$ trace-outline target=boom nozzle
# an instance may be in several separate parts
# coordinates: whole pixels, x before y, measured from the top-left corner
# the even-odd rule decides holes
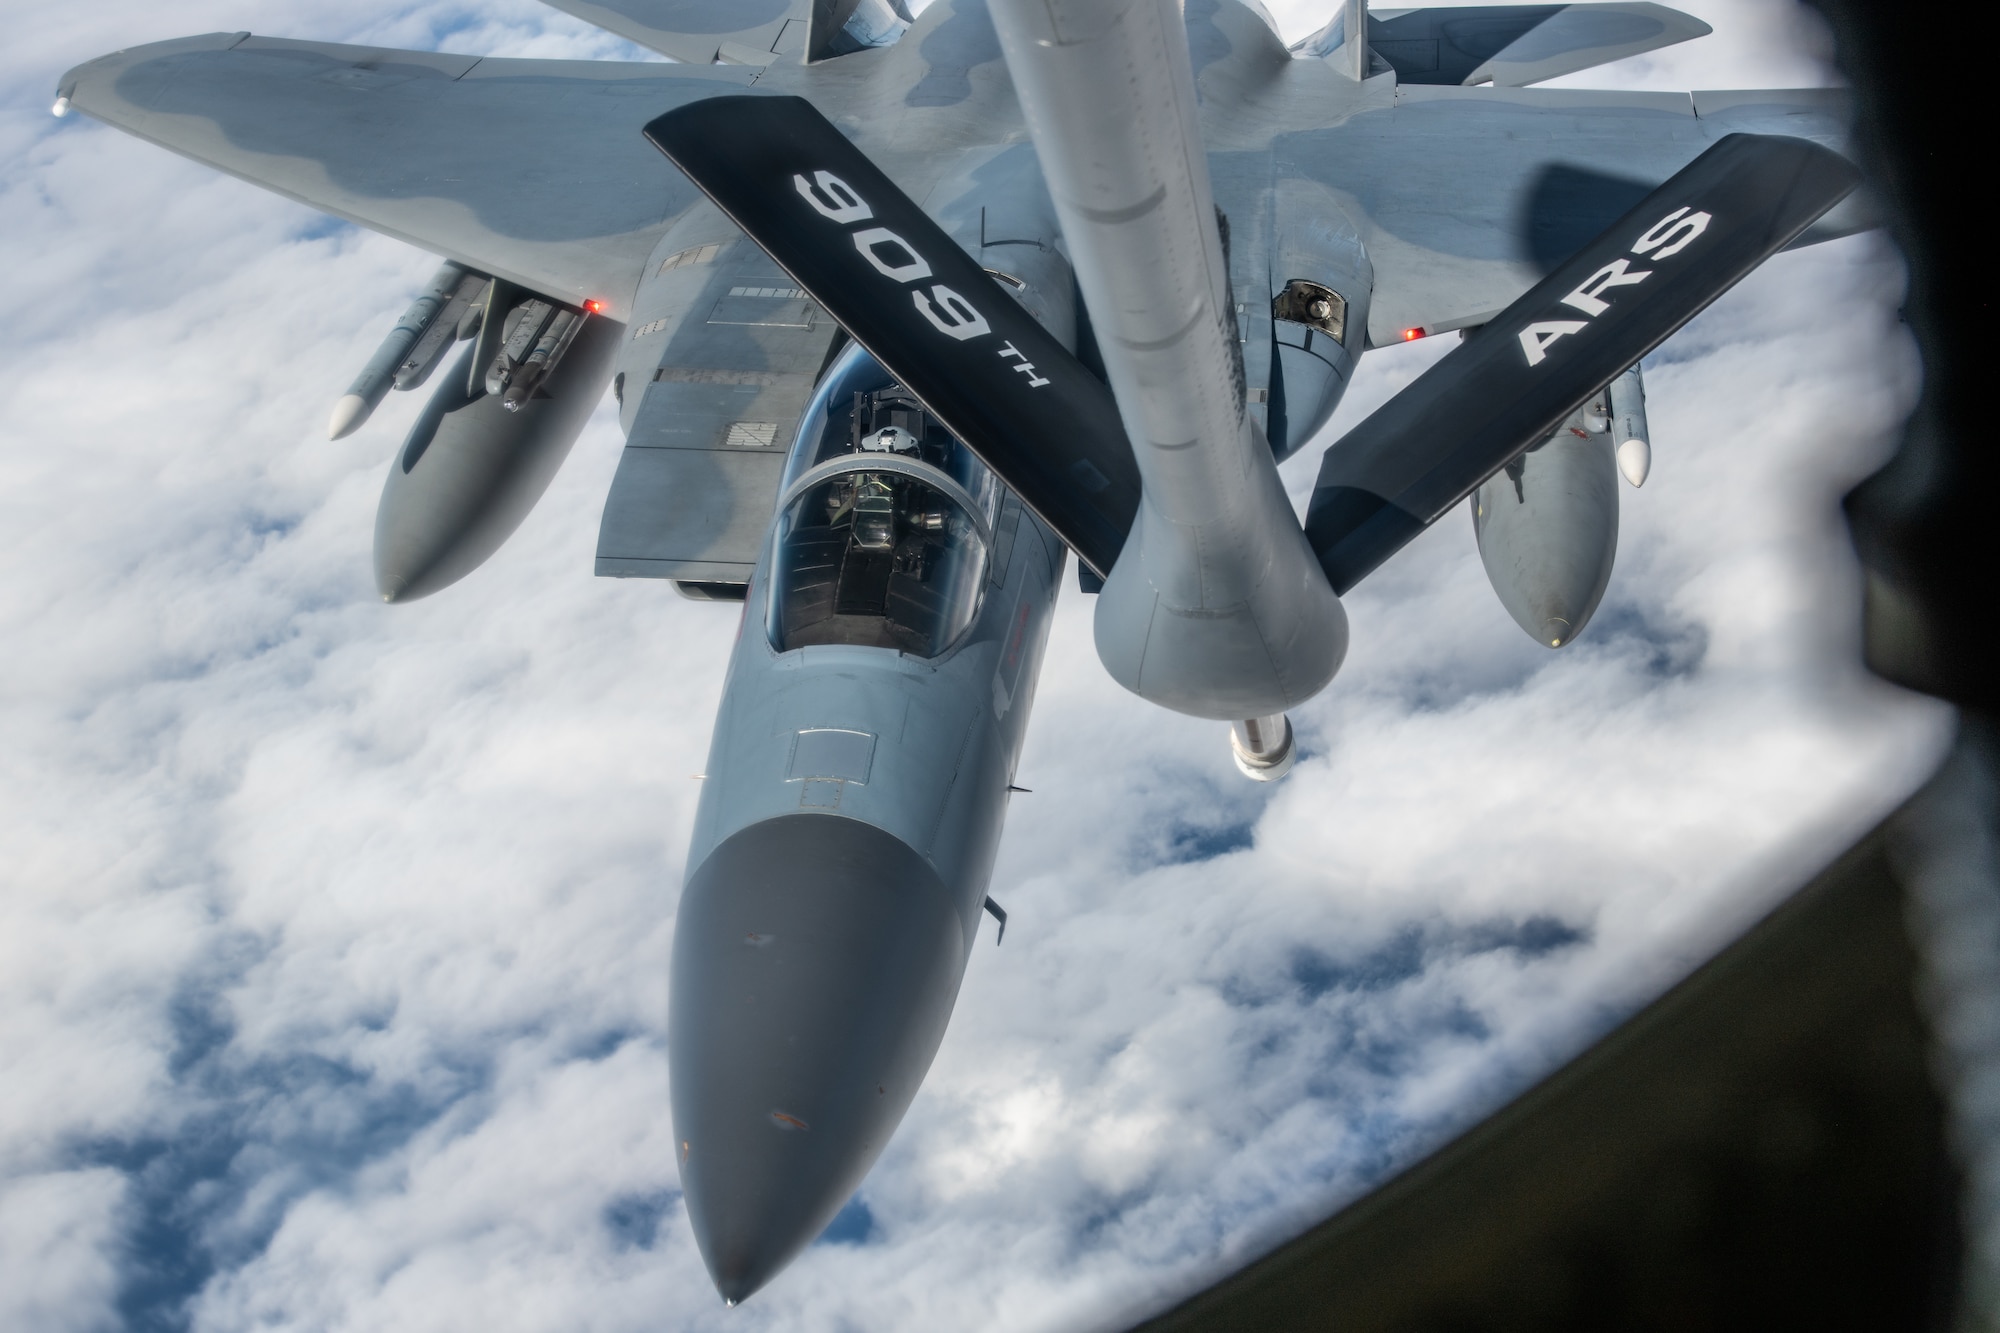
[[[1231,724],[1231,749],[1237,768],[1247,777],[1260,782],[1274,782],[1290,772],[1296,761],[1295,737],[1286,714],[1237,721]]]

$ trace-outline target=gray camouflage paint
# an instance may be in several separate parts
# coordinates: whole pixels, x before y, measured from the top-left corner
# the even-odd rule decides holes
[[[780,287],[777,273],[642,140],[640,127],[669,108],[716,94],[769,92],[807,96],[983,263],[1026,280],[1030,309],[1068,342],[1076,304],[1025,129],[983,0],[936,0],[896,44],[807,65],[792,55],[808,5],[561,0],[560,7],[667,53],[753,63],[676,65],[488,59],[218,34],[124,50],[70,70],[57,92],[95,118],[279,193],[569,304],[602,300],[601,335],[618,341],[565,397],[590,403],[616,375],[629,448],[606,508],[599,572],[751,582],[690,853],[673,978],[674,1099],[690,1207],[719,1288],[733,1300],[756,1289],[825,1223],[886,1143],[940,1041],[976,931],[1064,558],[1052,535],[1010,498],[1003,512],[995,578],[970,634],[935,662],[856,646],[773,652],[762,627],[763,553],[783,451],[834,338],[823,318],[716,320],[735,289]],[[1250,415],[1288,453],[1327,419],[1366,347],[1476,324],[1512,302],[1595,228],[1724,135],[1741,129],[1839,142],[1844,104],[1828,91],[1669,94],[1425,85],[1382,72],[1357,83],[1323,59],[1293,58],[1258,12],[1229,0],[1190,0],[1185,13],[1214,201],[1229,221],[1228,259]],[[1510,569],[1559,583],[1610,568],[1616,489],[1608,532],[1485,524],[1480,541],[1505,601]],[[460,503],[425,502],[392,474],[382,513],[442,540],[433,561],[485,556]],[[1331,348],[1271,319],[1271,294],[1294,277],[1326,285],[1347,300],[1347,336]],[[1512,52],[1522,82],[1532,56],[1580,69],[1629,50],[1574,50],[1573,28],[1565,50]],[[567,409],[534,447],[558,461],[581,424]],[[1808,234],[1815,240],[1867,225],[1860,209],[1843,206]],[[1526,464],[1524,488],[1560,461],[1552,454]]]
[[[310,205],[555,297],[605,300],[609,316],[624,321],[657,241],[699,198],[639,136],[642,125],[668,108],[708,95],[766,90],[809,97],[920,202],[966,153],[1026,141],[996,39],[979,0],[937,0],[897,44],[814,65],[709,66],[491,59],[218,34],[132,48],[76,67],[57,86],[79,111]],[[1282,180],[1313,181],[1332,191],[1367,251],[1377,288],[1368,330],[1379,346],[1409,328],[1448,329],[1505,306],[1538,276],[1524,240],[1538,178],[1564,165],[1656,184],[1722,135],[1740,129],[1839,142],[1844,99],[1829,91],[1684,94],[1402,85],[1389,73],[1356,85],[1320,61],[1293,59],[1260,16],[1232,2],[1190,3],[1203,129],[1219,204],[1232,218],[1258,216],[1265,193]],[[1231,266],[1240,293],[1250,290],[1253,247],[1240,247]]]
[[[694,1232],[720,1292],[733,1302],[759,1288],[827,1225],[889,1141],[940,1044],[978,929],[1066,554],[1054,535],[1009,495],[1001,508],[983,607],[963,640],[935,661],[870,646],[822,645],[778,653],[765,630],[767,563],[752,582],[717,718],[676,929],[668,1018],[675,1133]]]
[[[1470,501],[1477,544],[1490,584],[1513,619],[1538,643],[1551,649],[1563,647],[1584,630],[1607,589],[1615,557],[1618,531],[1619,483],[1605,394],[1572,416],[1556,432],[1509,464],[1475,491]]]

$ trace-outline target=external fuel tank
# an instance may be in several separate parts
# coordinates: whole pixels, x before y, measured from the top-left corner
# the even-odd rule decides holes
[[[1490,583],[1512,617],[1539,644],[1560,649],[1584,629],[1605,593],[1615,557],[1618,527],[1618,472],[1605,393],[1601,392],[1545,440],[1524,453],[1474,491],[1471,501],[1477,543]]]
[[[546,490],[603,393],[624,325],[595,316],[583,321],[560,360],[516,406],[506,392],[483,392],[485,376],[474,382],[474,362],[489,340],[473,340],[437,389],[391,464],[378,510],[374,549],[377,586],[386,602],[404,602],[427,596],[461,579],[489,558],[514,532]]]

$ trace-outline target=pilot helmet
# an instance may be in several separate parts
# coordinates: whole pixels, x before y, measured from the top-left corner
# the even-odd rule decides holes
[[[919,440],[911,432],[894,426],[887,426],[861,438],[860,446],[863,451],[902,454],[916,454],[919,450]]]

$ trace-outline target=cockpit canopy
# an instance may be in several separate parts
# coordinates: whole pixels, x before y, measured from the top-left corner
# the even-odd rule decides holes
[[[890,648],[924,658],[940,656],[968,630],[979,609],[999,488],[989,471],[858,345],[838,358],[807,411],[788,464],[769,582],[768,632],[773,647],[782,652],[824,643]]]

